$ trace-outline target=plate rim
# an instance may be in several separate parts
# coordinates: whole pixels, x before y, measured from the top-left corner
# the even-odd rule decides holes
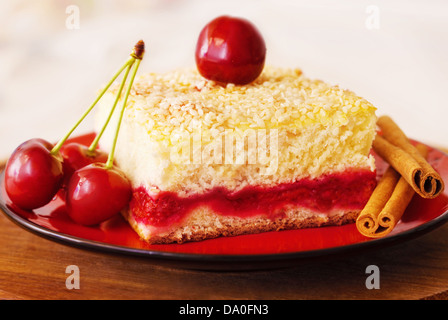
[[[73,247],[82,248],[111,253],[169,260],[182,260],[192,262],[230,262],[234,263],[243,262],[284,261],[335,255],[336,254],[348,253],[352,251],[376,247],[383,245],[397,243],[401,241],[408,240],[422,235],[441,226],[448,221],[448,209],[436,217],[428,221],[407,230],[380,238],[374,238],[363,241],[345,245],[326,248],[278,253],[242,254],[230,254],[190,253],[170,251],[163,251],[131,247],[82,238],[47,228],[23,217],[13,211],[5,202],[0,194],[0,210],[13,222],[19,226],[41,237]],[[0,172],[0,184],[3,180],[4,172]]]
[[[413,239],[429,232],[441,226],[448,221],[448,208],[436,217],[412,228],[395,234],[391,234],[381,238],[372,238],[365,241],[325,248],[277,253],[240,254],[204,253],[191,253],[171,251],[166,251],[137,248],[82,238],[47,228],[25,218],[14,212],[14,210],[7,205],[3,197],[0,194],[0,209],[8,219],[24,229],[33,233],[43,238],[73,247],[115,254],[128,255],[169,261],[198,262],[239,263],[294,261],[348,253],[363,249],[369,249],[386,245],[390,245]],[[436,147],[428,146],[432,149],[448,157],[448,154]],[[4,171],[0,167],[0,184],[3,183]],[[215,268],[201,268],[195,267],[192,269],[202,269],[207,270]]]

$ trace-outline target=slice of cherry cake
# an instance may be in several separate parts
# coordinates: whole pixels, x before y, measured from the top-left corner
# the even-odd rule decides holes
[[[140,76],[134,84],[122,122],[115,155],[116,163],[127,175],[133,186],[133,199],[123,214],[141,238],[151,243],[166,243],[202,240],[212,238],[287,229],[336,225],[353,222],[369,198],[376,184],[376,173],[374,159],[370,154],[371,146],[376,133],[376,109],[371,103],[349,91],[304,76],[300,70],[266,67],[263,72],[254,82],[247,85],[225,85],[204,79],[195,69],[179,70],[162,74],[151,73]],[[106,94],[100,103],[96,119],[96,129],[100,129],[115,99],[116,86]],[[113,126],[109,126],[100,142],[106,151],[112,143]]]

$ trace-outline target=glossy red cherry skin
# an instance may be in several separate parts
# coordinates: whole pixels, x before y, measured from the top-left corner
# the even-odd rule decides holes
[[[204,27],[201,32],[198,39],[195,54],[197,68],[201,75],[210,80],[226,83],[232,83],[240,85],[248,84],[256,79],[262,71],[264,66],[266,54],[266,47],[265,42],[261,34],[253,24],[247,20],[239,18],[227,16],[222,16],[213,20]]]
[[[31,210],[41,207],[49,203],[53,198],[61,186],[63,178],[63,171],[62,158],[59,154],[53,155],[50,152],[54,145],[42,139],[32,139],[23,143],[18,147],[14,151],[9,159],[5,168],[5,188],[8,195],[13,204],[22,209]]]
[[[60,150],[60,153],[63,159],[64,179],[64,185],[67,185],[70,178],[75,171],[84,167],[90,164],[98,162],[101,163],[106,163],[108,158],[108,154],[101,150],[97,149],[92,153],[90,152],[88,147],[82,144],[74,142],[64,143]]]
[[[130,182],[122,171],[115,167],[108,169],[101,163],[93,163],[74,172],[69,182],[66,197],[67,213],[73,221],[81,225],[92,226],[96,225],[112,217],[117,214],[128,205],[132,195],[132,191]]]

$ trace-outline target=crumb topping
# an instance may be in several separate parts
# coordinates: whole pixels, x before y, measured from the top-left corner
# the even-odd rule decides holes
[[[350,117],[370,113],[376,109],[371,103],[349,91],[329,85],[322,81],[309,79],[298,69],[266,67],[260,77],[250,84],[241,86],[232,84],[223,85],[203,78],[195,69],[178,70],[166,73],[150,73],[140,76],[136,81],[130,96],[125,116],[145,126],[149,134],[160,139],[170,135],[173,129],[178,129],[192,132],[199,127],[210,132],[228,129],[268,129],[288,127],[298,128],[319,123],[323,125],[346,125]]]

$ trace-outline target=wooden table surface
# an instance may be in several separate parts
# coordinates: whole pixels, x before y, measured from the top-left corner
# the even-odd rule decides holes
[[[286,269],[259,271],[232,271],[226,272],[189,270],[160,265],[148,259],[137,257],[116,255],[85,250],[57,243],[28,232],[8,219],[4,214],[0,214],[0,299],[166,299],[170,300],[197,299],[261,299],[289,300],[304,299],[448,299],[448,223],[418,238],[388,247],[322,261],[308,261]],[[376,265],[380,272],[380,289],[367,289],[366,280],[369,275],[365,269],[370,265]],[[80,289],[70,289],[66,288],[66,280],[71,274],[66,272],[66,267],[75,264],[79,269]]]

